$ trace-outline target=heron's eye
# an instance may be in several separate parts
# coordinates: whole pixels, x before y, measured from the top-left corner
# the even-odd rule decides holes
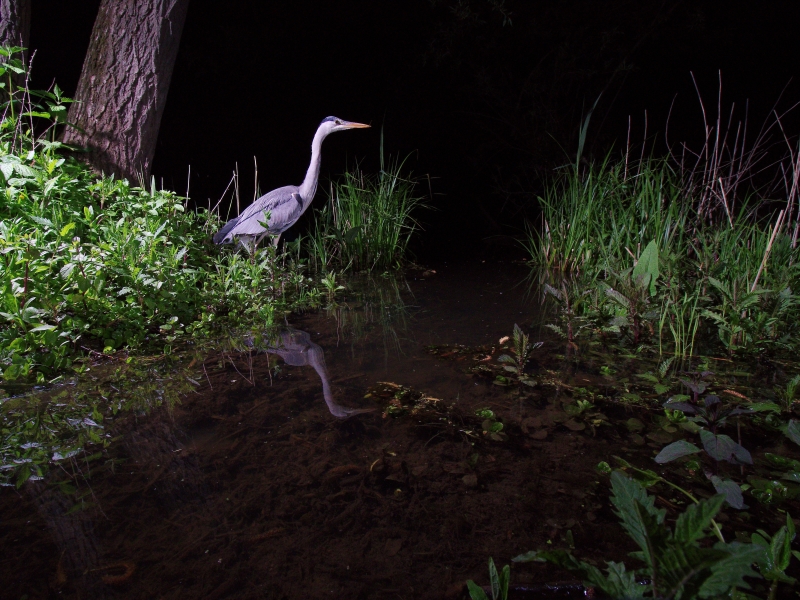
[[[342,124],[341,120],[337,119],[336,121],[335,119],[335,123],[336,125],[340,125]]]

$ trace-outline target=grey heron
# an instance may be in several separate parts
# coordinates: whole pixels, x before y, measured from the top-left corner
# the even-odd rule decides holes
[[[216,244],[232,243],[237,239],[246,240],[254,246],[267,235],[273,236],[273,244],[277,246],[280,235],[294,224],[312,203],[317,188],[321,159],[321,146],[324,139],[331,133],[356,128],[367,128],[371,125],[346,121],[330,115],[321,122],[313,138],[311,160],[304,180],[300,186],[286,186],[275,189],[260,197],[237,217],[229,221],[214,235],[213,240]],[[267,223],[266,229],[262,223]]]

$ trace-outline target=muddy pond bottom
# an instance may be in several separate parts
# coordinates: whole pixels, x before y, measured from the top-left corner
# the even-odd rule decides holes
[[[581,389],[601,390],[612,382],[559,355],[564,347],[535,328],[540,297],[523,283],[527,271],[510,264],[478,263],[444,266],[401,283],[372,282],[372,291],[352,294],[319,312],[293,316],[276,335],[221,344],[219,350],[188,367],[197,385],[174,408],[118,417],[109,428],[117,438],[101,458],[0,495],[3,598],[281,599],[328,598],[466,598],[464,580],[488,584],[487,558],[501,565],[525,551],[551,547],[570,548],[585,561],[624,560],[632,549],[608,503],[608,484],[594,468],[615,454],[650,468],[660,445],[624,425],[631,418],[647,419],[630,407],[595,401],[594,409],[577,416],[565,410]],[[511,335],[515,323],[547,343],[535,350],[526,371],[529,382],[504,384],[495,377],[502,338]],[[529,563],[512,566],[512,584],[519,587],[575,579],[547,564]]]

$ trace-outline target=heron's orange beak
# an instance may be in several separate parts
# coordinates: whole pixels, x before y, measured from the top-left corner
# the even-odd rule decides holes
[[[369,128],[372,126],[371,125],[354,122],[343,122],[342,125],[347,128]]]

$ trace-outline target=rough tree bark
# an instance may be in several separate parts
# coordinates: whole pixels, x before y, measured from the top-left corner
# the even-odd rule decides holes
[[[64,135],[64,143],[87,148],[89,163],[97,170],[137,182],[139,177],[149,178],[159,128],[188,6],[189,0],[102,0],[75,95],[76,103],[71,106],[68,119],[77,128],[68,128]]]
[[[31,11],[31,0],[0,0],[0,45],[9,46],[19,46],[29,48]]]
[[[19,46],[26,48],[22,57],[23,61],[27,66],[29,54],[28,50],[30,38],[31,8],[31,0],[0,0],[0,46]],[[25,85],[25,75],[12,75],[15,86],[19,88]],[[8,91],[4,89],[4,93],[0,93],[0,98],[8,98],[4,94]]]

